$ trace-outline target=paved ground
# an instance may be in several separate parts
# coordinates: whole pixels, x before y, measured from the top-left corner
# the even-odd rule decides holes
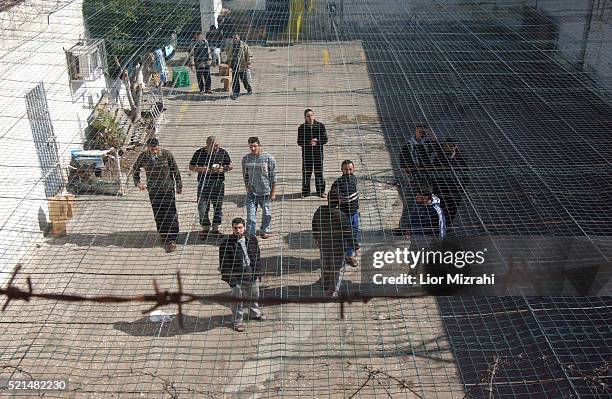
[[[181,269],[185,291],[199,293],[224,293],[228,288],[217,273],[217,242],[197,240],[196,181],[186,167],[193,152],[211,134],[217,134],[237,165],[248,150],[247,137],[259,135],[265,150],[275,155],[279,166],[279,199],[273,206],[273,237],[261,243],[265,267],[265,292],[287,295],[321,295],[313,284],[319,277],[318,253],[310,239],[310,219],[321,201],[317,198],[300,199],[300,154],[295,135],[304,109],[310,106],[330,130],[330,141],[326,148],[325,173],[329,189],[343,159],[354,159],[360,179],[364,252],[373,244],[392,240],[387,231],[396,226],[401,205],[392,181],[391,163],[384,143],[365,63],[365,54],[359,42],[340,42],[332,44],[311,44],[280,48],[255,48],[254,95],[231,101],[221,91],[210,96],[178,91],[167,94],[164,124],[159,135],[162,146],[174,152],[186,186],[178,204],[182,235],[177,252],[167,255],[157,243],[153,219],[146,195],[131,187],[123,198],[81,196],[66,239],[46,239],[24,262],[24,274],[32,274],[36,291],[125,296],[151,292],[153,278],[165,289],[176,289],[175,271]],[[358,396],[460,398],[464,395],[434,299],[425,298],[396,300],[378,299],[369,303],[349,305],[345,319],[340,321],[337,305],[287,305],[266,308],[267,322],[248,322],[246,334],[230,330],[230,308],[221,304],[191,304],[185,307],[185,328],[180,331],[175,320],[155,324],[141,313],[145,305],[102,306],[48,302],[14,303],[3,316],[3,346],[0,356],[1,378],[69,378],[71,391],[63,397],[173,397],[270,397],[348,397],[359,391]],[[228,175],[223,232],[230,233],[229,221],[236,216],[245,216],[243,185],[238,170]],[[350,270],[345,277],[353,283],[360,282],[359,270]],[[214,88],[220,87],[219,78],[214,76]]]

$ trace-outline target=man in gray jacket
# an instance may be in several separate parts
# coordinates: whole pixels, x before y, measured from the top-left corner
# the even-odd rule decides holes
[[[247,218],[247,234],[255,235],[256,231],[256,217],[257,207],[261,206],[263,210],[262,221],[260,232],[260,238],[267,239],[270,235],[270,227],[272,216],[270,206],[270,202],[275,200],[276,178],[276,161],[270,154],[263,151],[258,137],[250,137],[248,141],[250,153],[244,156],[242,160],[242,171],[247,194],[246,198]]]

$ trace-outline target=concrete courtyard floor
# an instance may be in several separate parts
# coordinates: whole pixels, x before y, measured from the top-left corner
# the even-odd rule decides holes
[[[169,255],[158,245],[154,221],[146,193],[140,192],[128,181],[128,192],[124,197],[80,196],[67,238],[44,238],[23,261],[23,269],[17,284],[24,287],[24,275],[32,275],[35,292],[127,296],[153,293],[153,278],[163,289],[176,290],[176,270],[180,270],[185,291],[200,294],[229,293],[219,274],[217,241],[197,239],[196,176],[188,171],[189,159],[209,134],[216,134],[233,159],[236,169],[227,175],[222,232],[228,234],[233,217],[245,217],[244,190],[239,169],[242,156],[248,152],[247,137],[259,136],[263,146],[278,162],[279,189],[277,201],[273,203],[273,236],[260,242],[264,266],[263,295],[323,295],[315,284],[320,272],[318,253],[310,238],[311,217],[322,201],[318,197],[300,198],[300,150],[295,141],[304,108],[314,108],[317,119],[327,125],[330,135],[324,158],[327,189],[339,174],[341,160],[354,160],[359,181],[364,252],[374,244],[407,245],[393,241],[388,231],[397,225],[401,207],[381,130],[364,53],[359,41],[274,47],[254,47],[253,94],[233,101],[220,88],[219,76],[213,76],[214,95],[201,95],[190,89],[168,91],[165,102],[167,108],[159,135],[162,146],[175,154],[184,182],[183,194],[178,196],[181,236],[177,251]],[[232,331],[229,305],[194,302],[185,306],[185,328],[180,330],[175,317],[160,323],[143,314],[146,304],[99,305],[48,301],[13,302],[3,316],[3,344],[0,353],[0,378],[70,379],[68,392],[47,392],[45,397],[202,397],[221,398],[318,397],[335,398],[350,397],[463,398],[465,394],[446,336],[434,297],[400,299],[378,298],[367,303],[347,304],[345,318],[340,320],[338,304],[268,306],[264,310],[268,319],[263,322],[248,322],[245,334]],[[360,268],[348,270],[344,277],[352,283],[361,283],[361,267],[371,267],[364,258]],[[163,309],[171,316],[177,309],[169,306]]]

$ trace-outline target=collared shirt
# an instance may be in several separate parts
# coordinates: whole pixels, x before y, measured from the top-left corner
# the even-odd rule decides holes
[[[247,248],[246,239],[243,235],[242,238],[238,239],[238,243],[239,243],[242,249],[243,257],[242,256],[243,261],[243,265],[246,267],[250,267],[250,260],[248,254]]]

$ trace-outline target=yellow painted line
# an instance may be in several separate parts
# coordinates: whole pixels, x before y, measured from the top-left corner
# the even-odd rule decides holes
[[[179,123],[181,122],[184,114],[188,109],[190,105],[191,101],[185,101],[181,107],[179,111],[180,116],[179,117]],[[188,93],[193,93],[199,90],[198,89],[197,81],[193,81],[192,84]]]
[[[322,54],[323,63],[324,67],[328,68],[330,66],[329,64],[330,58],[330,54],[328,49],[323,49],[323,56]]]

